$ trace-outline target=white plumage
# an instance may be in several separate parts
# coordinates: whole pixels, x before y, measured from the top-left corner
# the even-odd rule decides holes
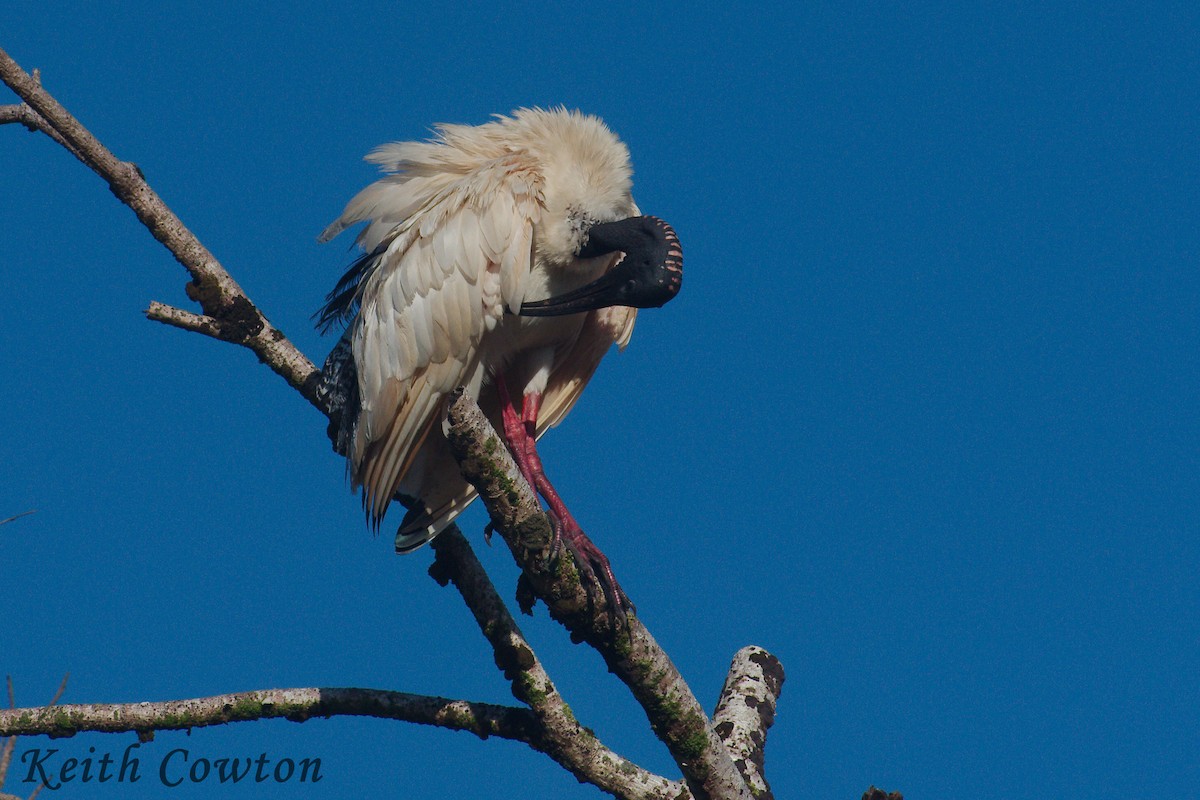
[[[388,174],[360,192],[320,237],[324,242],[353,224],[367,222],[356,240],[366,253],[331,294],[322,319],[326,323],[353,315],[342,344],[352,352],[357,404],[343,415],[340,433],[354,486],[362,486],[364,507],[377,525],[397,494],[410,506],[397,538],[397,550],[418,548],[448,525],[474,497],[474,490],[461,478],[438,425],[445,395],[462,385],[495,420],[501,408],[495,381],[500,375],[513,397],[534,398],[537,437],[564,418],[613,342],[623,347],[632,333],[636,309],[618,306],[560,316],[518,317],[522,303],[560,295],[593,281],[621,259],[620,252],[585,258],[578,256],[592,226],[638,215],[630,193],[631,171],[627,149],[598,118],[564,110],[523,109],[480,126],[441,125],[432,141],[386,144],[367,157]],[[327,381],[347,380],[327,366]]]

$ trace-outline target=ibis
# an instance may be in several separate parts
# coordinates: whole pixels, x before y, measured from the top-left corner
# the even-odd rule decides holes
[[[320,328],[345,328],[324,367],[321,390],[331,410],[330,434],[361,497],[369,522],[376,530],[394,499],[407,509],[396,535],[396,551],[411,552],[437,535],[474,499],[475,489],[462,477],[439,425],[447,395],[462,386],[494,421],[523,476],[545,500],[554,535],[618,608],[626,603],[604,554],[590,541],[546,476],[535,442],[571,410],[605,354],[630,342],[638,308],[659,307],[677,294],[682,280],[682,250],[672,226],[655,217],[642,215],[632,199],[629,150],[596,116],[560,109],[521,109],[478,126],[451,124],[436,126],[432,140],[385,144],[367,156],[385,175],[358,193],[319,238],[326,242],[347,228],[365,222],[356,239],[362,251],[329,294],[317,317]]]

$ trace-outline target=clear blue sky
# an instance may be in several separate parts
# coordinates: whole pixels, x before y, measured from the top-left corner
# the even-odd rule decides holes
[[[543,442],[547,469],[695,690],[711,708],[734,650],[754,642],[779,655],[789,673],[767,757],[777,796],[850,800],[873,782],[915,798],[1088,796],[1102,798],[1192,796],[1200,785],[1200,397],[1200,15],[1194,4],[750,5],[419,5],[204,4],[158,5],[8,4],[0,14],[0,42],[120,156],[133,161],[269,315],[315,360],[329,349],[308,320],[352,254],[314,238],[373,173],[360,157],[380,142],[423,137],[435,121],[477,123],[518,106],[564,104],[602,115],[632,148],[638,204],[673,223],[684,244],[688,277],[677,301],[642,318],[630,350],[608,360],[567,422]],[[14,675],[20,704],[44,702],[69,670],[68,702],[158,700],[279,686],[352,685],[511,702],[507,688],[462,602],[425,576],[431,553],[393,556],[390,537],[369,535],[317,414],[246,352],[143,320],[150,300],[186,305],[183,272],[96,177],[47,140],[15,127],[0,129],[0,373],[4,374],[0,516],[38,508],[38,514],[0,529],[0,670]],[[207,756],[322,757],[326,780],[314,786],[175,789],[171,797],[600,797],[524,746],[385,721],[340,719],[299,724],[276,721],[161,735],[143,750],[151,763],[176,746]],[[645,767],[673,774],[673,765],[618,682],[541,613],[522,624],[581,720]],[[475,508],[462,523],[506,597],[517,577],[506,550],[482,545],[483,512]],[[74,755],[121,750],[133,737],[84,736],[54,744]],[[71,797],[161,797],[161,784],[73,788]]]

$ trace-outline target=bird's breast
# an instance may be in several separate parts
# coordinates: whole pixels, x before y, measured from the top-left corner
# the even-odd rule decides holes
[[[587,315],[582,313],[562,316],[540,317],[525,317],[506,313],[493,330],[486,335],[482,344],[484,365],[490,374],[536,367],[532,364],[523,363],[530,359],[545,360],[547,350],[552,350],[560,359],[577,340]],[[539,259],[532,265],[524,286],[524,297],[526,301],[543,299],[567,292],[589,283],[609,268],[615,259],[606,257],[576,262],[568,267],[548,266]]]

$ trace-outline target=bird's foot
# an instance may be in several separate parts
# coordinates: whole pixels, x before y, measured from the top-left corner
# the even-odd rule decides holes
[[[564,524],[551,514],[555,535],[554,558],[562,554],[558,548],[559,542],[570,552],[581,574],[581,581],[591,606],[595,606],[595,589],[598,584],[614,621],[628,625],[628,613],[637,611],[617,581],[607,557],[586,535],[578,524],[571,520]]]

